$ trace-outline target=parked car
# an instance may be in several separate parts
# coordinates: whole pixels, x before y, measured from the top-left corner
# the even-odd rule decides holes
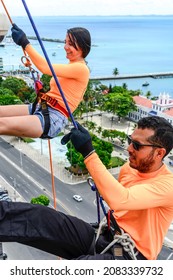
[[[83,200],[81,196],[79,195],[73,195],[73,199],[79,202],[81,202]]]

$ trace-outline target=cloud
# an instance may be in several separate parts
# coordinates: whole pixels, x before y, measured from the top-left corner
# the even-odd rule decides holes
[[[38,15],[42,16],[49,15],[83,15],[136,15],[159,14],[173,14],[173,0],[51,0],[47,1],[39,0],[25,0],[26,3],[32,15]],[[9,14],[18,16],[22,15],[26,15],[25,9],[21,0],[14,0],[16,1],[9,0],[3,1],[7,7]],[[4,11],[3,10],[2,3],[0,6],[0,12]]]

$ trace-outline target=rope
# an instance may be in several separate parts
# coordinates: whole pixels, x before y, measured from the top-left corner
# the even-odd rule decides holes
[[[26,4],[25,0],[22,0],[22,2],[23,4],[29,19],[33,28],[37,38],[41,47],[48,64],[54,78],[57,86],[59,90],[63,100],[68,112],[73,124],[75,128],[78,128],[73,116],[69,107],[67,101],[60,85],[58,79],[52,66],[49,58],[43,44],[37,29],[31,15],[29,10]]]
[[[54,175],[53,168],[52,157],[51,146],[50,139],[48,139],[49,154],[50,160],[51,175],[52,185],[52,190],[54,202],[54,207],[56,210],[57,205],[56,207],[56,192],[54,180]]]
[[[114,237],[113,241],[109,243],[109,245],[100,253],[103,254],[109,250],[113,245],[117,243],[121,245],[123,247],[124,251],[126,251],[133,260],[137,260],[136,256],[138,255],[138,251],[136,252],[134,252],[135,246],[135,242],[134,242],[129,234],[124,232],[124,230],[120,228],[121,232],[121,234],[115,234]],[[103,229],[107,224],[106,216],[100,223],[96,238],[96,242],[97,241]]]
[[[3,6],[9,20],[12,25],[13,25],[13,22],[11,18],[5,5],[3,1],[4,0],[1,0],[1,2]]]

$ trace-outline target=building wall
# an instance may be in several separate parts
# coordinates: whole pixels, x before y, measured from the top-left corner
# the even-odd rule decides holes
[[[138,120],[144,117],[155,115],[165,118],[167,121],[173,125],[173,114],[172,112],[172,116],[167,114],[165,111],[169,110],[173,110],[173,103],[169,102],[171,101],[168,94],[162,93],[164,94],[160,94],[159,99],[158,101],[151,101],[152,105],[152,109],[145,106],[141,106],[141,104],[137,104],[136,102],[137,110],[138,111],[130,112],[128,116],[130,120],[135,121],[133,122],[138,122]],[[164,99],[166,98],[167,100]]]

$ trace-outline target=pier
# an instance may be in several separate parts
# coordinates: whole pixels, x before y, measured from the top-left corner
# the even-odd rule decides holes
[[[97,77],[91,77],[90,79],[91,81],[98,80],[113,80],[124,79],[128,79],[145,78],[155,78],[153,79],[162,78],[166,78],[171,77],[169,78],[173,77],[173,72],[158,72],[154,73],[150,73],[136,74],[127,74],[117,75]]]

